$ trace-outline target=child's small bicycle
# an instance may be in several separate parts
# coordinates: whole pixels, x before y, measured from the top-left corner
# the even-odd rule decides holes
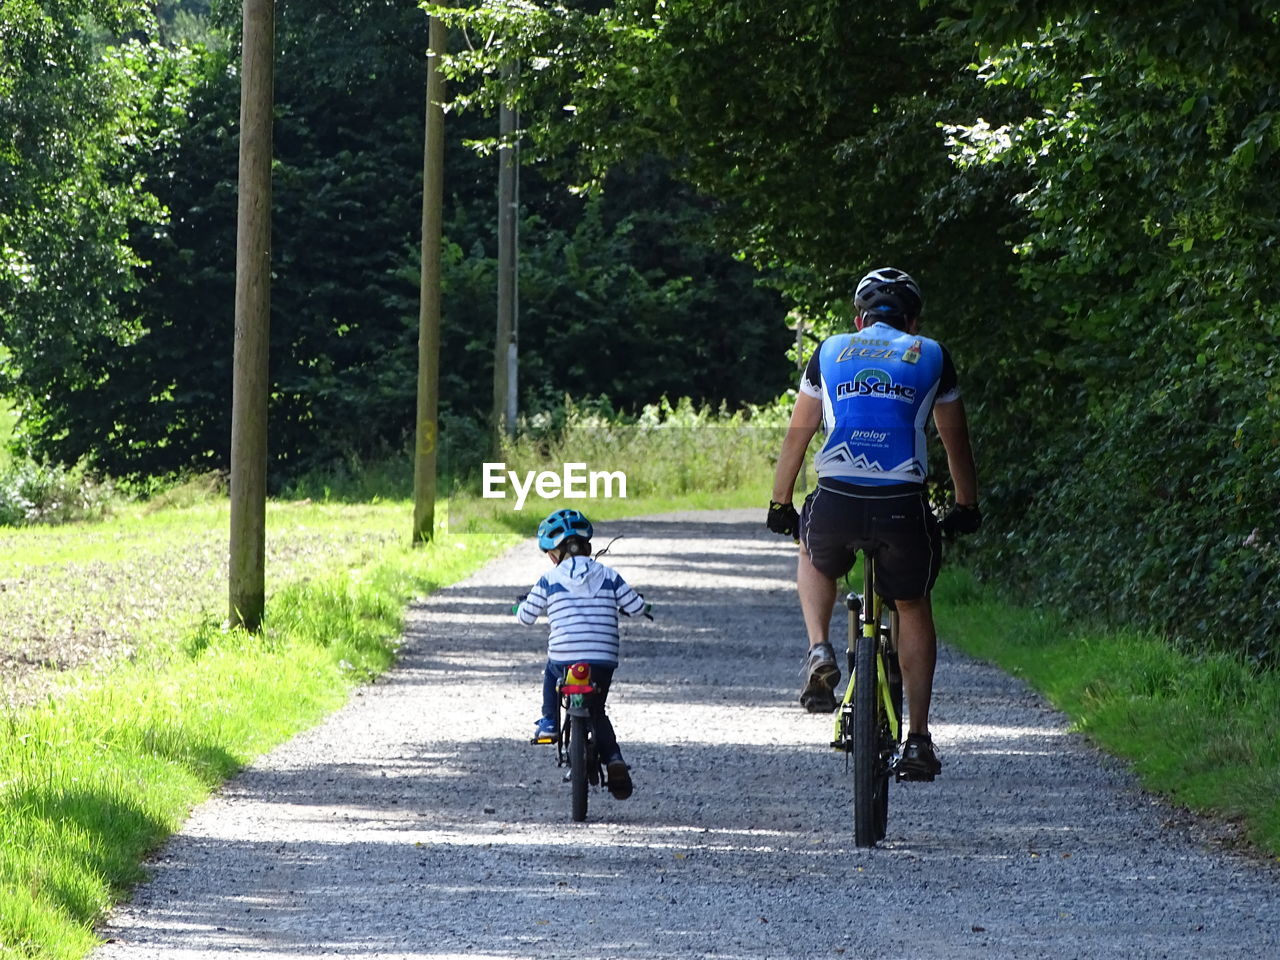
[[[531,741],[536,744],[557,743],[557,766],[569,766],[566,778],[571,785],[571,814],[574,821],[581,822],[587,818],[589,787],[599,787],[605,782],[603,766],[597,753],[587,699],[596,691],[591,680],[590,664],[580,661],[568,667],[560,685],[560,721],[555,736],[536,737]]]

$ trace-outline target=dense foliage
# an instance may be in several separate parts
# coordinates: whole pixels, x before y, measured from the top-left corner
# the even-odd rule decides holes
[[[521,62],[523,83],[517,97],[542,162],[561,164],[586,184],[653,151],[667,157],[682,178],[718,201],[716,224],[722,238],[761,266],[783,273],[782,285],[812,320],[833,312],[845,319],[850,288],[868,267],[880,262],[909,262],[921,274],[967,277],[969,289],[985,287],[986,276],[994,273],[993,290],[1008,288],[1000,267],[1011,259],[999,237],[1010,221],[1010,185],[985,185],[983,171],[958,179],[936,125],[987,113],[1024,98],[1019,91],[983,88],[968,69],[973,47],[932,29],[937,15],[911,0],[875,4],[734,2],[624,0],[606,8],[592,3],[546,4],[501,0],[465,9],[432,8],[473,35],[496,37],[489,47],[461,50],[451,58],[459,107],[492,106],[502,94],[497,67],[506,58]],[[945,296],[938,297],[939,314],[951,308]]]
[[[978,444],[989,524],[972,557],[990,576],[1081,613],[1135,620],[1191,637],[1229,621],[1243,648],[1259,658],[1280,653],[1280,523],[1280,432],[1274,376],[1278,338],[1276,211],[1280,35],[1276,3],[1167,0],[1136,11],[1067,2],[991,2],[776,5],[757,0],[619,0],[610,7],[497,1],[440,14],[502,38],[503,50],[469,51],[452,62],[459,77],[488,79],[505,56],[529,65],[521,95],[546,153],[563,156],[566,143],[590,144],[585,180],[641,148],[660,150],[699,189],[726,202],[721,227],[751,258],[785,270],[790,294],[809,317],[827,316],[849,280],[877,261],[909,267],[926,286],[928,328],[951,346],[962,368]],[[491,81],[469,88],[469,102],[491,103],[498,90]]]
[[[1280,335],[1280,170],[1275,161],[1280,141],[1280,8],[1275,4],[1166,2],[1149,5],[1140,16],[1068,3],[1013,8],[979,3],[970,31],[999,38],[985,49],[984,78],[1027,91],[1037,109],[1002,129],[974,124],[958,135],[965,162],[1019,168],[1035,180],[1017,200],[1031,222],[1019,245],[1026,348],[997,362],[1019,367],[1023,391],[982,397],[988,471],[1007,536],[986,544],[1003,577],[1058,600],[1124,618],[1135,616],[1192,637],[1229,631],[1255,657],[1280,655],[1280,396],[1275,377]]]
[[[106,284],[101,267],[76,263],[78,304],[96,321],[65,323],[55,304],[14,305],[8,331],[40,330],[42,343],[14,342],[10,393],[22,406],[21,434],[37,455],[70,464],[83,459],[117,476],[225,466],[229,441],[239,83],[233,3],[188,2],[159,4],[159,21],[136,20],[134,33],[164,42],[100,42],[82,54],[99,74],[129,54],[135,87],[119,92],[134,126],[98,132],[136,141],[126,167],[136,208],[113,207],[122,280]],[[426,16],[414,4],[396,0],[279,0],[277,16],[270,444],[276,482],[318,465],[401,450],[414,418]],[[708,244],[706,203],[671,182],[653,160],[593,199],[580,198],[532,167],[522,174],[520,316],[522,410],[560,403],[562,394],[607,395],[617,408],[637,407],[668,393],[733,404],[771,399],[787,384],[786,330],[779,296],[756,287],[756,273]],[[447,425],[488,414],[496,307],[496,157],[479,155],[462,144],[495,128],[497,121],[479,115],[448,119],[447,197],[442,398]],[[45,239],[75,232],[62,227],[30,231]]]
[[[131,147],[140,137],[159,138],[161,118],[147,108],[145,79],[152,53],[144,43],[121,43],[104,52],[94,38],[100,30],[122,34],[139,21],[141,4],[127,0],[39,3],[34,0],[0,0],[0,341],[8,350],[0,369],[0,391],[19,399],[24,413],[37,420],[45,416],[36,399],[50,384],[86,378],[82,361],[90,343],[102,338],[121,343],[137,339],[137,326],[113,309],[112,296],[135,285],[139,258],[128,242],[131,224],[156,224],[163,215],[154,197],[139,189],[137,155]]]

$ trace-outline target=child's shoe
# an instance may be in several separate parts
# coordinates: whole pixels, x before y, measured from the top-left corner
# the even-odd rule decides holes
[[[558,731],[556,722],[550,718],[546,717],[540,717],[535,725],[534,742],[545,743],[554,742],[557,738]]]

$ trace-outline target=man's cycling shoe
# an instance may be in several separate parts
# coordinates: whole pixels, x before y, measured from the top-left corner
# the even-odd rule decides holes
[[[607,776],[606,787],[615,799],[623,800],[629,798],[634,790],[628,767],[621,758],[616,758],[608,763],[606,767]]]
[[[800,703],[809,713],[832,713],[837,705],[834,690],[840,679],[841,674],[835,658],[834,651],[830,643],[822,643],[810,648],[802,673],[807,680],[800,696]]]
[[[896,779],[900,781],[915,781],[932,782],[941,771],[942,765],[935,752],[931,738],[928,734],[920,734],[910,733],[902,748],[902,752],[895,765]]]

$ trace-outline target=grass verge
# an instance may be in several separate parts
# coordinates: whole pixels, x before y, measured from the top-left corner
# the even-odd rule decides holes
[[[408,599],[465,576],[515,540],[499,535],[443,538],[421,549],[382,544],[370,555],[365,544],[335,541],[326,564],[304,563],[305,572],[271,595],[261,637],[225,629],[207,617],[172,635],[170,644],[151,643],[143,656],[70,674],[58,693],[42,703],[8,711],[0,727],[0,958],[64,960],[82,957],[98,943],[92,925],[142,874],[139,864],[212,789],[256,756],[312,724],[344,701],[353,685],[386,669],[393,661]]]
[[[1129,761],[1145,787],[1179,805],[1239,824],[1250,842],[1267,855],[1280,860],[1280,742],[1273,733],[1280,710],[1280,673],[1258,671],[1241,659],[1222,653],[1179,650],[1157,637],[1132,631],[1075,625],[1052,613],[1009,606],[965,571],[956,569],[945,572],[935,593],[935,605],[944,640],[1025,679],[1074,720],[1074,725],[1107,751]]]

